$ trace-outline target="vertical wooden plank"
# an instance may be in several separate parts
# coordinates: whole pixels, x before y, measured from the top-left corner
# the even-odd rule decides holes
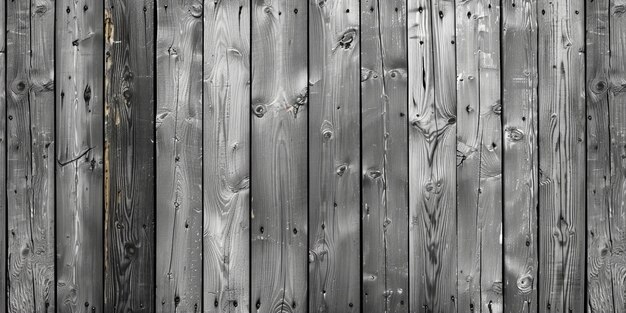
[[[360,266],[360,145],[359,82],[360,78],[359,59],[359,2],[354,0],[328,1],[310,0],[309,5],[309,54],[310,58],[309,75],[310,92],[309,97],[310,116],[309,125],[310,178],[309,183],[309,224],[312,230],[309,239],[309,277],[309,312],[360,312],[360,295],[361,277]]]
[[[54,102],[54,3],[50,1],[31,2],[27,1],[12,1],[7,4],[7,53],[6,82],[8,87],[7,108],[7,207],[8,221],[7,225],[8,253],[8,312],[55,312],[54,263]]]
[[[503,189],[504,205],[504,256],[505,260],[504,312],[537,312],[538,258],[538,222],[537,218],[538,192],[538,158],[537,127],[539,118],[537,96],[538,77],[537,60],[537,0],[507,0],[502,2],[502,79],[503,99],[502,103],[504,147]]]
[[[587,252],[587,312],[615,312],[613,297],[612,264],[611,212],[612,191],[611,158],[611,129],[609,121],[609,60],[610,55],[609,36],[609,0],[587,1],[586,13],[586,57],[587,125]]]
[[[105,285],[104,312],[154,312],[156,302],[154,292],[155,241],[154,160],[154,41],[155,9],[153,1],[107,0],[105,4],[105,144],[105,269]]]
[[[157,282],[156,290],[157,312],[200,312],[202,308],[202,127],[202,22],[203,8],[201,0],[157,0],[157,111],[156,115],[157,181]]]
[[[205,1],[204,12],[204,121],[203,157],[204,171],[204,205],[203,278],[204,312],[249,312],[249,266],[251,261],[249,257],[249,219],[250,91],[250,2],[245,0],[236,1]]]
[[[626,83],[626,16],[624,16],[625,3],[621,1],[611,0],[609,13],[610,29],[609,47],[610,51],[609,70],[609,118],[610,132],[609,136],[610,166],[611,171],[609,180],[610,190],[608,205],[608,219],[604,221],[610,229],[610,239],[612,244],[609,248],[613,300],[615,312],[626,312],[626,306],[626,256],[626,208],[624,204],[626,200],[626,163],[624,162],[626,151],[626,95],[623,88]],[[599,253],[604,253],[602,248]]]
[[[538,64],[540,85],[539,90],[539,201],[540,219],[539,302],[539,312],[580,312],[584,311],[585,231],[585,135],[585,106],[584,73],[585,69],[584,44],[584,0],[559,0],[550,2],[538,1],[538,52]]]
[[[56,1],[57,22],[56,27],[56,57],[57,79],[56,90],[57,104],[56,108],[57,154],[56,158],[57,208],[56,230],[57,236],[57,300],[59,312],[75,312],[80,309],[89,308],[98,312],[103,311],[103,264],[104,254],[103,227],[104,223],[103,214],[103,163],[103,75],[103,2],[98,0],[89,0],[81,3],[71,0]]]
[[[294,1],[280,0],[276,1],[254,0],[251,8],[252,30],[252,105],[251,154],[251,260],[256,263],[251,269],[251,304],[256,312],[307,312],[307,306],[307,108],[307,2],[303,0]]]
[[[8,240],[7,235],[7,207],[6,198],[7,192],[6,185],[7,171],[6,147],[7,149],[6,138],[6,52],[6,0],[0,0],[0,310],[7,310],[7,283],[8,279],[7,274],[7,244]]]
[[[456,12],[457,40],[457,98],[458,104],[457,167],[458,269],[458,307],[464,311],[489,312],[502,312],[502,195],[501,141],[500,56],[500,1],[481,0],[475,1],[457,2]]]
[[[455,34],[455,13],[453,1],[439,0],[435,1],[417,0],[409,0],[408,18],[409,42],[408,48],[409,66],[409,121],[411,125],[409,132],[409,194],[410,220],[409,233],[410,247],[409,254],[411,310],[415,312],[422,310],[426,312],[456,312],[457,284],[456,274],[457,266],[456,229],[456,185],[455,162],[456,138],[456,101],[454,32]]]
[[[361,77],[363,158],[362,177],[363,213],[363,312],[408,312],[408,248],[407,244],[408,228],[408,176],[407,89],[406,0],[387,1],[367,0],[361,4],[361,64],[362,70]]]

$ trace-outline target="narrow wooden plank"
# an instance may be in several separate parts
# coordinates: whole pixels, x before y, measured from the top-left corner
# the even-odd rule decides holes
[[[537,214],[538,196],[538,158],[537,127],[539,119],[537,93],[538,80],[537,57],[537,0],[507,0],[502,2],[502,113],[504,133],[503,191],[504,203],[504,274],[505,278],[504,291],[504,312],[537,312],[538,258],[538,218]]]
[[[104,59],[103,46],[103,2],[98,0],[90,0],[79,3],[72,0],[56,1],[57,22],[56,27],[56,65],[57,71],[56,100],[56,138],[58,145],[56,151],[57,172],[56,181],[57,218],[56,224],[58,312],[74,312],[87,308],[98,313],[103,310],[103,272],[104,248],[103,233],[104,219],[103,182],[104,178],[103,141],[103,76]]]
[[[7,192],[6,185],[7,171],[6,164],[6,147],[7,149],[6,140],[6,45],[6,0],[0,0],[0,199],[6,199]],[[7,204],[5,200],[0,200],[0,293],[0,310],[7,310],[7,283],[8,279],[7,274],[7,227]]]
[[[587,3],[586,12],[586,69],[587,113],[588,117],[587,126],[587,256],[587,312],[614,312],[612,272],[612,241],[610,228],[612,191],[611,182],[611,139],[609,119],[609,59],[610,55],[609,50],[609,0],[597,0]]]
[[[12,1],[7,3],[6,64],[6,82],[8,87],[6,128],[7,134],[7,211],[8,217],[7,230],[8,250],[7,254],[8,278],[8,312],[55,312],[54,221],[54,92],[54,1],[41,1],[35,5],[29,1]]]
[[[439,0],[435,1],[417,0],[409,0],[408,5],[408,17],[409,43],[408,47],[409,67],[409,121],[411,125],[409,132],[409,192],[410,221],[409,232],[410,301],[411,311],[438,312],[456,312],[457,284],[456,273],[457,263],[456,232],[456,184],[455,161],[456,139],[456,84],[454,35],[455,31],[455,13],[453,1]]]
[[[539,233],[540,237],[539,268],[539,312],[583,312],[585,299],[584,285],[585,277],[585,197],[586,190],[585,167],[585,83],[584,28],[584,0],[559,0],[550,2],[538,1],[538,64],[540,85],[538,93],[539,107]]]
[[[408,312],[408,248],[407,244],[408,230],[408,158],[407,73],[406,0],[387,1],[367,0],[361,4],[361,41],[362,49],[361,58],[362,76],[361,80],[363,157],[362,178],[363,213],[363,312]]]
[[[309,97],[310,116],[309,125],[310,178],[309,183],[309,224],[311,228],[309,239],[309,280],[309,312],[360,312],[360,296],[361,277],[360,266],[360,138],[359,89],[360,79],[359,56],[359,2],[354,0],[328,1],[310,0],[309,5],[309,54],[310,58],[309,75],[310,92]]]
[[[204,171],[204,205],[203,278],[204,312],[249,312],[249,271],[250,265],[249,246],[250,112],[250,2],[245,0],[235,1],[205,1],[204,10],[204,121],[203,157]]]
[[[624,88],[626,81],[626,16],[624,16],[625,2],[611,0],[609,15],[610,29],[609,48],[610,52],[609,69],[609,120],[610,140],[609,144],[610,158],[610,176],[609,180],[610,190],[608,201],[608,218],[605,222],[610,230],[610,244],[609,249],[612,291],[612,298],[615,312],[626,312],[626,248],[626,208],[624,204],[626,200],[626,163],[624,162],[626,147],[626,96]],[[600,252],[606,251],[606,246]]]
[[[157,183],[157,263],[157,284],[156,288],[157,312],[202,312],[202,128],[202,22],[203,8],[201,0],[157,0],[157,111],[156,115]]]
[[[253,113],[251,135],[251,259],[255,264],[251,269],[251,304],[254,312],[307,312],[307,108],[307,2],[303,0],[292,1],[282,0],[275,1],[253,0],[251,9],[252,29],[252,97],[251,109]]]
[[[457,2],[456,12],[458,129],[457,142],[457,169],[458,267],[458,307],[464,311],[487,312],[502,312],[502,206],[501,129],[500,70],[500,5],[498,1],[484,0]]]
[[[155,9],[153,1],[117,0],[106,0],[105,5],[105,112],[105,264],[105,289],[104,312],[154,312],[156,303],[154,291],[155,241],[154,160],[154,43]]]

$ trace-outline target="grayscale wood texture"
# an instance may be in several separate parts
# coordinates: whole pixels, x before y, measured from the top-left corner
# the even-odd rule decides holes
[[[203,123],[204,127],[203,148],[204,179],[203,282],[203,312],[250,312],[249,299],[249,270],[250,266],[249,247],[250,124],[250,2],[242,0],[236,1],[205,1],[204,10],[204,75],[203,80],[204,100]]]
[[[504,204],[503,227],[504,273],[504,312],[536,312],[538,298],[538,249],[539,245],[538,230],[538,136],[538,99],[537,90],[539,82],[537,64],[537,0],[516,1],[507,0],[502,2],[502,80],[503,158],[503,196]]]
[[[309,223],[311,231],[309,235],[309,312],[360,312],[361,261],[360,254],[360,138],[359,90],[360,82],[359,53],[359,2],[352,0],[330,1],[309,0],[309,94],[308,98],[309,116],[309,199]]]
[[[28,1],[12,1],[7,4],[6,61],[6,76],[7,96],[6,110],[7,152],[6,194],[7,208],[7,236],[8,312],[46,312],[55,310],[54,219],[54,105],[54,2],[42,1],[34,10]]]
[[[87,309],[98,311],[103,311],[103,276],[104,244],[103,238],[104,218],[103,183],[104,179],[103,138],[104,63],[103,6],[101,1],[91,0],[80,3],[70,0],[56,1],[56,142],[56,226],[57,306],[57,312],[74,312]]]
[[[0,199],[6,199],[7,192],[6,185],[6,168],[7,161],[6,146],[6,108],[7,104],[6,99],[6,0],[0,0]],[[7,202],[0,200],[0,310],[7,308],[7,279],[7,240],[8,242],[6,224],[7,216]]]
[[[256,265],[251,267],[251,310],[255,312],[307,312],[307,117],[308,113],[307,62],[307,19],[308,3],[304,0],[291,1],[281,0],[275,1],[253,0],[251,4],[251,21],[252,41],[251,58],[252,80],[251,109],[253,113],[251,124],[251,252],[250,259],[255,261]]]
[[[154,289],[147,287],[154,286],[155,236],[154,121],[154,33],[155,9],[153,1],[115,0],[106,0],[105,5],[105,176],[105,264],[106,268],[104,312],[154,312],[156,303]]]
[[[157,158],[156,173],[156,196],[157,200],[156,225],[156,253],[158,257],[156,261],[156,312],[202,312],[202,217],[203,213],[202,196],[202,81],[203,35],[202,24],[203,8],[201,0],[157,0],[157,13],[156,78],[157,82],[156,143]]]
[[[407,60],[406,1],[390,1],[368,0],[361,3],[361,102],[363,149],[362,181],[363,259],[363,312],[408,312],[409,269],[408,264],[408,181],[408,94],[407,83],[408,75]]]

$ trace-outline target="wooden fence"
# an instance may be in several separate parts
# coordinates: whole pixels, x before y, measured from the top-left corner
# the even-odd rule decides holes
[[[626,312],[626,2],[619,0],[35,0],[0,0],[0,200],[0,276],[0,312],[259,312],[396,313],[438,312]]]

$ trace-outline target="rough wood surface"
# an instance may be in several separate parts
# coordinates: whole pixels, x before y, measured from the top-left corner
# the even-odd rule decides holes
[[[569,312],[576,313],[585,311],[585,196],[586,192],[585,169],[585,83],[584,0],[559,0],[550,2],[538,1],[538,52],[538,64],[540,85],[538,90],[539,118],[539,253],[539,312]]]
[[[408,244],[406,239],[408,235],[408,143],[407,86],[406,1],[391,1],[367,0],[361,3],[361,64],[362,70],[361,77],[363,156],[362,177],[363,255],[363,312],[408,312],[408,271]]]
[[[537,312],[538,254],[538,222],[537,218],[538,192],[538,166],[537,127],[539,118],[538,114],[537,88],[538,84],[537,55],[537,9],[536,0],[527,0],[521,1],[507,0],[502,2],[502,97],[503,139],[504,143],[503,182],[504,212],[503,220],[504,266],[504,312]]]
[[[360,269],[360,139],[359,88],[360,80],[359,57],[359,2],[352,0],[330,1],[310,0],[309,5],[309,109],[309,166],[310,170],[309,191],[309,224],[311,228],[309,239],[309,312],[360,312],[360,297],[361,276]]]
[[[408,2],[408,17],[409,99],[409,194],[410,220],[409,233],[410,309],[415,312],[422,310],[426,312],[456,312],[457,285],[456,272],[457,262],[456,231],[456,175],[455,171],[456,139],[456,84],[454,35],[455,31],[455,9],[453,1],[440,0],[434,1],[419,0]]]
[[[56,1],[56,67],[57,71],[56,100],[56,183],[57,217],[56,222],[57,246],[57,296],[58,312],[74,312],[87,308],[99,312],[103,310],[103,243],[104,210],[103,193],[103,95],[104,60],[103,45],[103,3],[98,0],[89,0],[81,3],[71,0]]]
[[[153,1],[119,0],[107,0],[105,4],[105,146],[105,264],[106,270],[104,312],[154,312],[156,302],[154,293],[155,237],[154,164],[154,35],[155,9]]]
[[[307,15],[308,3],[304,0],[291,1],[283,0],[274,1],[254,0],[251,5],[252,35],[252,96],[251,163],[251,259],[257,264],[251,268],[251,304],[253,312],[307,312],[307,101]]]
[[[35,8],[27,1],[11,1],[7,3],[6,38],[6,66],[7,102],[6,110],[7,152],[7,233],[8,245],[7,257],[8,291],[8,312],[55,312],[54,221],[54,108],[54,2],[42,0]]]
[[[250,2],[243,0],[235,1],[205,1],[204,10],[204,121],[203,159],[204,169],[204,187],[203,278],[204,312],[249,312],[249,268],[250,264],[249,251],[249,217],[250,111]]]
[[[501,160],[502,150],[501,143],[500,52],[500,2],[485,0],[457,2],[456,12],[457,82],[457,112],[458,116],[457,143],[457,183],[458,285],[458,300],[457,305],[460,311],[490,312],[502,312],[502,175]]]
[[[156,264],[156,288],[157,312],[202,312],[202,127],[202,24],[203,8],[201,0],[157,0],[157,38],[156,57],[157,91],[156,138],[157,160],[156,176],[157,182],[157,235],[156,250],[158,258]]]
[[[6,199],[7,192],[6,185],[6,160],[6,146],[6,75],[6,13],[6,0],[0,0],[0,199]],[[8,240],[7,235],[7,204],[5,200],[0,200],[0,310],[7,310],[7,280],[7,265],[6,259],[7,248],[6,250]]]

